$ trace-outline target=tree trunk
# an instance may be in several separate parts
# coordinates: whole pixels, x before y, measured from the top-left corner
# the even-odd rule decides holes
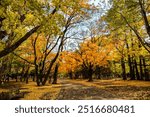
[[[12,52],[17,48],[26,40],[34,33],[38,30],[40,26],[37,26],[35,27],[28,32],[21,38],[15,43],[9,47],[5,48],[4,50],[0,51],[0,58],[3,57]]]
[[[140,80],[140,77],[138,69],[136,60],[134,60],[135,67],[136,75],[137,80]]]
[[[131,61],[131,57],[132,56],[128,55],[128,62],[130,75],[130,79],[134,79],[134,74],[132,65],[133,63]]]
[[[73,75],[72,71],[68,71],[70,72],[68,74],[70,79],[73,79]]]
[[[145,81],[149,81],[149,77],[148,79],[149,75],[148,77],[148,71],[146,67],[146,63],[144,58],[143,57],[143,61],[144,71]]]
[[[142,61],[142,57],[139,57],[140,61],[140,80],[144,80],[143,75],[144,75],[143,72]]]
[[[17,39],[19,40],[10,46],[1,51],[0,52],[0,58],[3,57],[12,52],[17,48],[25,41],[34,33],[42,26],[38,25],[40,26],[37,26],[33,28],[22,37],[23,38]],[[48,18],[52,18],[52,16],[57,12],[60,7],[60,4],[58,7],[54,8],[52,12],[51,13],[50,17]],[[5,19],[0,18],[2,19],[0,19],[1,21],[1,22]]]
[[[79,71],[75,72],[75,78],[73,79],[79,79],[79,72],[77,72]]]
[[[131,65],[132,69],[132,76],[130,80],[135,80],[135,68],[134,59],[132,57],[131,63],[132,67]]]
[[[127,80],[126,73],[125,63],[123,58],[121,58],[121,62],[122,72],[122,76],[123,80]]]
[[[50,74],[52,68],[59,55],[59,51],[51,62],[49,66],[48,70],[45,76],[43,82],[42,80],[42,85],[45,85],[47,81]]]
[[[63,46],[63,42],[64,36],[63,36],[60,44],[57,52],[55,56],[52,60],[50,64],[47,72],[42,83],[42,85],[45,85],[47,81],[50,74],[52,68],[58,57],[60,53],[61,47]]]
[[[101,75],[99,70],[98,77],[99,81],[101,79]]]
[[[150,27],[147,14],[145,10],[144,5],[142,2],[142,0],[139,0],[139,4],[140,6],[141,12],[145,25],[145,26],[147,33],[149,36],[150,38]]]
[[[43,73],[44,72],[40,70],[40,73],[38,74],[39,76],[38,75],[39,79],[39,81],[41,84],[44,76]]]
[[[28,75],[29,67],[28,67],[24,75],[24,78],[26,82],[27,85],[28,83]]]
[[[50,72],[49,78],[49,82],[48,80],[49,84],[51,84],[51,81],[52,77]]]
[[[34,83],[35,79],[35,75],[32,76],[32,80]]]
[[[59,65],[57,64],[56,64],[53,77],[53,81],[52,84],[57,84],[57,80],[58,72]]]
[[[23,65],[21,73],[20,81],[21,83],[23,79],[24,69],[25,67]]]
[[[92,75],[93,77],[93,71],[92,66],[90,66],[88,71],[88,75],[89,79],[88,82],[92,82],[93,80]]]

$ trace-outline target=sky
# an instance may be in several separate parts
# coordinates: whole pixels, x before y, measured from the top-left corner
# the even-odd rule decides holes
[[[109,3],[109,0],[90,0],[89,2],[95,6],[98,6],[96,7],[100,10],[96,13],[90,15],[92,15],[92,18],[82,23],[83,24],[78,26],[80,27],[75,28],[75,30],[73,31],[78,32],[78,36],[77,34],[75,37],[77,36],[77,38],[84,38],[79,36],[81,36],[80,33],[85,35],[85,37],[88,37],[90,34],[90,30],[88,29],[88,25],[95,26],[93,25],[97,25],[96,23],[102,15],[104,15],[106,12],[111,6]],[[75,40],[69,39],[67,42],[66,48],[68,49],[66,50],[72,50],[76,49],[77,45],[78,47],[78,42],[79,44],[81,40]]]
[[[112,6],[110,2],[110,0],[90,0],[90,3],[95,5],[96,6],[100,6],[105,9],[107,9],[111,7]]]

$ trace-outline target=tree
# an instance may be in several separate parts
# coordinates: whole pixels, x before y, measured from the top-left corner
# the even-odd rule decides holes
[[[63,13],[65,13],[72,11],[72,7],[73,8],[76,10],[80,9],[80,11],[82,7],[80,6],[86,6],[86,2],[84,2],[80,0],[73,1],[71,0],[64,1],[56,0],[51,1],[29,0],[28,1],[24,0],[1,0],[0,3],[0,29],[1,27],[0,34],[0,40],[2,41],[2,45],[3,47],[0,51],[0,58],[12,52],[17,48],[25,41],[34,33],[38,31],[43,30],[43,27],[49,27],[48,30],[52,27],[54,26],[53,23],[52,19],[56,19],[53,17],[63,16]],[[62,14],[58,13],[60,14],[55,15],[55,14],[57,11],[62,12]]]
[[[108,41],[107,42],[107,38],[103,37],[99,37],[101,38],[96,38],[97,41],[93,42],[92,39],[88,39],[82,43],[80,44],[79,49],[74,52],[68,52],[68,54],[64,54],[68,57],[64,59],[63,60],[63,64],[64,62],[65,66],[70,74],[70,76],[72,72],[78,70],[80,68],[86,71],[86,75],[87,79],[88,77],[90,82],[93,81],[92,77],[94,73],[97,66],[105,66],[107,65],[109,60],[110,60],[112,55],[111,51],[113,47],[112,48],[112,44]],[[84,73],[83,70],[82,72]]]
[[[132,30],[137,37],[137,38],[143,47],[150,53],[150,46],[148,42],[148,40],[146,41],[145,39],[147,35],[150,39],[149,34],[150,27],[149,24],[149,16],[147,15],[149,10],[148,3],[149,5],[149,1],[145,0],[137,0],[139,1],[133,0],[125,0],[127,1],[122,0],[119,2],[116,0],[113,1],[113,6],[109,11],[107,15],[107,21],[113,26],[114,30],[123,26],[128,26],[128,28]],[[145,26],[145,28],[141,28],[144,26]]]
[[[119,44],[116,42],[122,41],[123,44],[125,44],[121,47],[117,47],[120,54],[121,52],[123,56],[122,58],[126,59],[125,60],[124,65],[122,63],[122,67],[125,65],[126,65],[126,72],[128,72],[128,68],[129,65],[129,70],[130,78],[133,79],[144,79],[143,75],[143,66],[141,61],[141,56],[145,56],[149,55],[149,45],[146,40],[145,38],[148,36],[148,29],[143,27],[148,27],[147,23],[149,19],[149,17],[148,15],[144,16],[145,13],[148,14],[149,8],[146,6],[149,4],[149,1],[141,0],[136,1],[134,0],[128,0],[124,1],[122,0],[119,2],[114,0],[113,2],[113,6],[104,17],[104,21],[108,22],[107,23],[107,27],[110,32],[111,35],[113,35],[112,38],[114,41],[116,46],[119,46],[120,42]],[[140,68],[138,68],[139,64],[138,65],[138,60],[140,63]],[[128,65],[127,67],[126,61],[128,64]],[[123,51],[120,50],[124,49],[123,50]]]
[[[82,1],[74,2],[79,5],[81,6],[72,5],[70,8],[70,11],[65,11],[63,12],[64,9],[61,9],[62,13],[55,13],[54,18],[49,20],[51,21],[46,23],[48,24],[45,24],[45,28],[44,26],[39,33],[35,33],[35,35],[31,36],[29,42],[23,44],[24,48],[20,48],[20,51],[25,50],[29,51],[28,52],[24,52],[25,56],[33,56],[34,60],[30,62],[30,63],[34,64],[35,68],[35,72],[37,80],[37,85],[45,85],[48,79],[54,64],[59,56],[61,51],[63,50],[63,47],[65,43],[66,39],[68,39],[67,34],[71,32],[69,32],[76,24],[81,22],[82,18],[81,16],[84,16],[85,14],[81,9],[83,4],[80,5],[80,2]],[[53,23],[53,25],[49,24],[49,23]],[[85,8],[84,5],[83,8]],[[67,3],[70,4],[72,3]],[[29,53],[28,55],[26,54]]]

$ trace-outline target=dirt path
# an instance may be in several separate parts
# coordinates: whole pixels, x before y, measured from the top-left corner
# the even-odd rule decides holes
[[[108,99],[112,100],[115,99],[119,99],[114,95],[116,94],[113,94],[110,92],[106,90],[101,88],[102,89],[93,86],[91,87],[83,85],[84,84],[70,82],[69,80],[64,80],[62,81],[61,82],[61,89],[56,99],[59,100],[99,100]],[[48,97],[47,98],[47,99],[49,98],[48,94],[44,96]]]
[[[107,98],[112,99],[116,99],[115,95],[110,93],[110,92],[103,90],[105,89],[101,89],[94,87],[88,87],[80,84],[66,83],[68,82],[62,84],[64,85],[59,94],[57,98],[55,99],[60,100],[96,100],[109,99]]]
[[[126,99],[130,100],[137,99],[135,100],[144,99],[150,99],[150,87],[148,86],[143,87],[141,86],[135,86],[135,84],[134,83],[132,87],[132,83],[128,84],[128,82],[116,82],[115,80],[115,84],[112,80],[112,82],[98,82],[89,83],[85,81],[84,82],[68,80],[65,80],[61,81],[61,89],[57,97],[55,98],[58,100],[122,100]]]

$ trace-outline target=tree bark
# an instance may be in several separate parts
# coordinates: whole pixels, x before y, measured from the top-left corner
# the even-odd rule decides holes
[[[29,70],[29,66],[27,69],[24,77],[25,77],[26,84],[28,84],[28,80],[29,78],[28,74]]]
[[[127,80],[126,73],[125,63],[123,58],[121,58],[121,62],[122,72],[122,76],[123,80]]]
[[[37,26],[35,27],[31,30],[28,32],[21,38],[16,42],[10,46],[1,51],[0,52],[0,58],[5,56],[12,52],[17,48],[26,40],[34,33],[38,30],[40,26]]]
[[[33,28],[28,32],[21,38],[16,42],[10,46],[1,51],[0,52],[0,58],[5,56],[12,52],[17,48],[25,41],[34,33],[42,26],[39,25]],[[55,7],[51,13],[49,15],[50,17],[48,18],[52,18],[52,16],[57,12],[60,7],[60,5],[56,7]],[[1,21],[3,20],[5,19],[1,19]]]
[[[57,84],[58,72],[59,65],[57,64],[56,64],[53,77],[53,81],[52,84]]]
[[[68,71],[70,72],[68,74],[70,79],[73,79],[73,75],[72,71]]]
[[[138,69],[136,60],[134,60],[135,67],[136,75],[137,80],[140,80],[140,77]]]
[[[149,79],[148,76],[149,78],[147,67],[146,69],[146,65],[145,58],[143,58],[143,62],[144,70],[145,81],[149,81]]]
[[[143,76],[143,72],[142,61],[142,57],[139,57],[140,61],[140,80],[144,80]]]
[[[50,64],[47,72],[45,76],[43,82],[42,80],[42,85],[45,85],[48,79],[50,73],[53,65],[57,59],[59,55],[60,50],[59,49],[56,55],[53,59]]]
[[[89,78],[88,82],[92,82],[93,80],[92,75],[93,77],[93,70],[91,65],[90,64],[88,71],[88,76]]]
[[[132,60],[132,76],[130,80],[135,80],[136,79],[135,72],[135,65],[133,59]]]
[[[131,61],[131,57],[132,56],[128,55],[128,62],[130,75],[130,79],[134,79],[134,74],[132,65],[133,63]]]
[[[50,64],[47,72],[45,76],[43,82],[42,80],[42,85],[45,85],[47,81],[52,68],[58,57],[60,53],[63,46],[64,40],[65,35],[69,27],[67,23],[66,26],[63,32],[63,35],[59,36],[60,37],[57,37],[61,39],[60,46],[59,44],[58,50],[55,56],[52,60]]]
[[[147,33],[149,36],[150,38],[150,27],[147,15],[145,10],[144,5],[141,0],[139,0],[139,4],[140,6],[141,12],[145,25],[145,26]]]

